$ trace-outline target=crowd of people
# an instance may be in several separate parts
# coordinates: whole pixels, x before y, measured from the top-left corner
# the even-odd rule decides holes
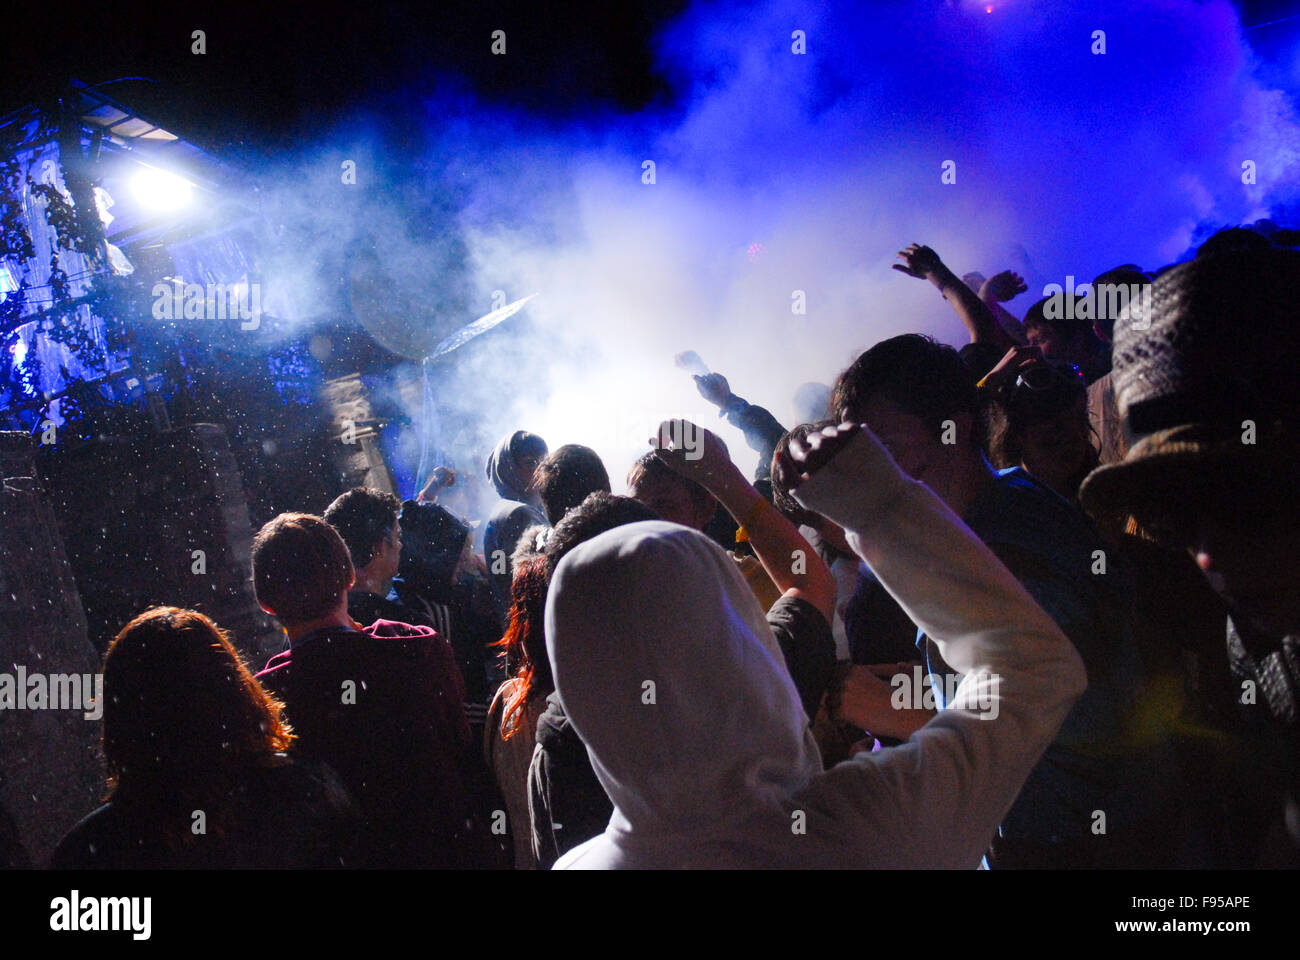
[[[1130,263],[1101,274],[1090,290],[1050,293],[1017,318],[1008,305],[1027,288],[1015,272],[959,277],[927,246],[901,250],[896,270],[935,285],[970,333],[960,348],[912,333],[875,343],[826,386],[799,389],[808,421],[787,428],[713,372],[696,375],[697,386],[761,456],[756,476],[746,478],[719,437],[694,423],[668,420],[627,474],[627,496],[613,495],[607,465],[587,446],[550,447],[525,429],[501,438],[484,469],[501,500],[486,516],[467,520],[441,504],[456,475],[441,467],[415,501],[363,487],[345,492],[321,515],[282,513],[255,536],[251,572],[258,603],[284,627],[286,648],[252,673],[220,626],[194,610],[151,608],[126,625],[106,653],[103,749],[110,787],[105,803],[66,834],[53,867],[715,868],[720,867],[1181,868],[1300,865],[1300,583],[1300,396],[1294,374],[1300,253],[1281,235],[1236,228],[1214,236],[1192,260],[1149,273]]]

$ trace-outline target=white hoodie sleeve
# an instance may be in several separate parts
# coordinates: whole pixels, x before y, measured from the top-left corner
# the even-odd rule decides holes
[[[1062,632],[995,556],[929,488],[906,477],[875,438],[865,429],[793,494],[800,503],[844,526],[849,542],[918,626],[938,645],[943,660],[964,677],[951,704],[901,746],[859,756],[814,779],[798,798],[807,808],[808,832],[839,837],[839,848],[812,858],[845,866],[975,868],[1023,783],[1087,684],[1082,660]]]

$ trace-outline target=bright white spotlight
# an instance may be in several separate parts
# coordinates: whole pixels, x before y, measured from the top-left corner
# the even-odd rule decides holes
[[[167,211],[179,209],[189,204],[192,195],[193,185],[189,181],[168,172],[152,168],[144,168],[134,176],[131,182],[132,194],[141,204],[152,210]]]

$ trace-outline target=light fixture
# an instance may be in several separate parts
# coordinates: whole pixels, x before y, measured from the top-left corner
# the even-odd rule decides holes
[[[193,184],[177,175],[151,167],[144,167],[131,179],[131,191],[136,200],[149,209],[157,211],[170,211],[179,209],[188,205],[192,196]]]

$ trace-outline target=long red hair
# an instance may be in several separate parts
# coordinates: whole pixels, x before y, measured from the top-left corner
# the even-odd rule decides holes
[[[109,776],[109,798],[128,812],[160,825],[171,843],[183,842],[188,831],[177,829],[175,812],[207,807],[218,831],[223,826],[222,803],[249,766],[272,762],[292,745],[293,735],[283,716],[283,705],[266,692],[243,663],[224,630],[205,615],[189,609],[161,607],[148,610],[128,623],[111,643],[104,660],[103,750]]]
[[[494,645],[501,647],[507,675],[515,680],[506,695],[501,726],[503,739],[510,739],[516,732],[525,707],[531,697],[548,695],[554,688],[545,642],[544,615],[549,576],[545,556],[538,555],[516,563],[511,586],[511,602],[508,627],[502,639]]]

